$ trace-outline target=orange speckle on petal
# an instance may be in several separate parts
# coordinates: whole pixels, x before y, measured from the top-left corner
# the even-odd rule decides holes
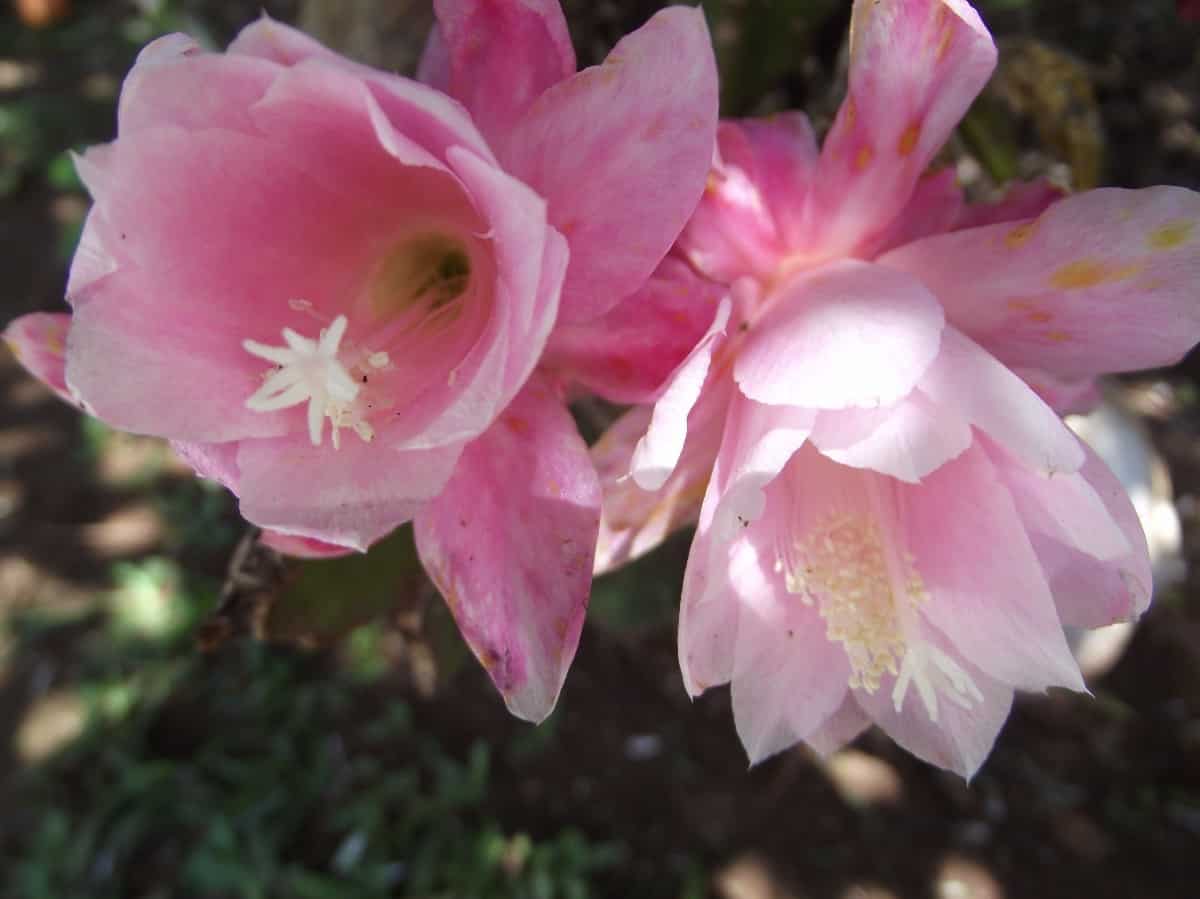
[[[1054,317],[1052,313],[1042,310],[1031,310],[1028,317],[1032,322],[1043,324],[1051,321]]]
[[[935,61],[940,62],[946,55],[953,41],[954,33],[952,24],[947,24],[942,31],[935,54]]]
[[[845,102],[844,109],[844,120],[845,126],[848,130],[853,127],[856,121],[857,115],[857,111],[856,102],[853,96],[849,96]]]
[[[1160,250],[1171,249],[1181,245],[1190,239],[1196,223],[1194,221],[1180,220],[1166,224],[1152,231],[1148,237],[1147,242],[1151,249]]]
[[[1118,266],[1094,259],[1080,259],[1062,266],[1051,275],[1049,282],[1052,287],[1063,290],[1084,289],[1119,281],[1132,277],[1142,270],[1141,263],[1134,263]]]
[[[920,122],[913,122],[904,130],[899,139],[897,146],[897,152],[902,157],[906,157],[910,155],[916,147],[920,134]]]
[[[524,419],[514,415],[507,415],[503,420],[505,424],[514,434],[523,435],[527,433],[529,429],[529,423]]]
[[[1005,245],[1010,249],[1018,249],[1027,243],[1036,229],[1037,219],[1017,226],[1011,230],[1005,235],[1004,240]]]
[[[1062,331],[1048,331],[1043,335],[1049,340],[1056,343],[1061,343],[1071,340],[1070,335]]]
[[[862,172],[870,166],[874,158],[874,153],[872,149],[869,145],[863,145],[856,153],[853,160],[853,167],[855,171]]]

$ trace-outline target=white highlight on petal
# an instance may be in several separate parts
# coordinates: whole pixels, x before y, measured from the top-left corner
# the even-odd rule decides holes
[[[331,420],[334,449],[340,446],[339,429],[350,426],[366,443],[374,438],[374,431],[370,424],[362,420],[353,405],[361,389],[339,359],[338,352],[348,327],[347,316],[339,315],[314,341],[288,328],[281,330],[286,346],[273,346],[245,339],[242,347],[253,355],[275,364],[278,368],[268,372],[261,387],[245,401],[247,408],[259,412],[273,412],[307,402],[307,424],[310,440],[315,447],[322,444],[325,417]],[[388,363],[387,353],[376,352],[367,361],[372,367],[379,368]],[[293,306],[306,301],[289,301]]]

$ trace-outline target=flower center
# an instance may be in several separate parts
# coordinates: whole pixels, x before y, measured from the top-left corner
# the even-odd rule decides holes
[[[304,337],[289,328],[282,329],[285,346],[271,346],[251,340],[242,341],[244,349],[253,355],[273,363],[275,367],[266,372],[262,386],[246,400],[246,407],[258,412],[272,412],[307,402],[307,420],[310,439],[314,446],[321,446],[325,419],[330,418],[332,426],[332,439],[335,449],[340,446],[339,429],[349,426],[365,443],[374,439],[374,430],[363,415],[360,403],[361,385],[350,373],[354,370],[379,369],[390,365],[387,352],[374,352],[348,367],[339,358],[339,349],[348,327],[348,319],[340,314],[328,327],[321,330],[316,340]]]
[[[379,319],[409,318],[414,312],[422,322],[435,315],[451,319],[456,318],[462,304],[455,302],[466,292],[471,272],[470,256],[458,240],[442,234],[426,234],[412,237],[402,242],[384,257],[372,282],[371,297],[372,310]]]
[[[915,686],[931,720],[937,723],[939,693],[965,708],[983,698],[969,675],[947,655],[921,638],[915,611],[930,599],[911,555],[902,556],[882,540],[879,526],[867,516],[832,512],[819,525],[779,546],[777,568],[784,574],[786,589],[807,605],[815,605],[826,626],[827,638],[842,645],[851,667],[849,687],[875,693],[887,674],[896,677],[891,699],[899,713],[910,685]]]

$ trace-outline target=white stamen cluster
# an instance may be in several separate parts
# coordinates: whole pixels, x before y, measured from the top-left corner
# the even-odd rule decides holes
[[[253,355],[273,363],[276,367],[267,373],[261,387],[245,401],[247,408],[259,412],[272,412],[308,402],[307,419],[310,440],[315,447],[322,444],[325,417],[331,419],[333,447],[340,447],[339,430],[346,427],[353,429],[363,441],[369,442],[375,437],[372,425],[362,418],[356,404],[361,388],[337,356],[348,326],[347,317],[340,315],[326,328],[322,329],[316,340],[304,337],[289,328],[282,329],[285,346],[271,346],[251,340],[242,341],[244,349]],[[390,362],[385,352],[374,352],[366,360],[371,368],[382,368]]]

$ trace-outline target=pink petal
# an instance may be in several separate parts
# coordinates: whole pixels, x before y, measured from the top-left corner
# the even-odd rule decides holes
[[[552,86],[576,73],[576,61],[559,0],[524,0],[514,3],[499,3],[494,0],[436,0],[435,9],[438,21],[434,53],[443,54],[446,80],[437,86],[464,104],[484,136],[504,138],[533,101]],[[432,61],[423,65],[426,72],[434,65]]]
[[[512,713],[529,721],[541,721],[552,711],[577,645],[588,598],[600,508],[600,489],[585,446],[559,397],[540,379],[535,377],[488,433],[467,447],[456,473],[442,494],[415,519],[415,536],[422,561],[445,598],[463,635],[492,678]]]
[[[937,724],[930,721],[922,704],[909,697],[898,713],[887,690],[880,690],[873,694],[855,690],[854,697],[867,715],[897,743],[909,752],[930,763],[955,772],[967,780],[973,777],[989,754],[1011,709],[1013,690],[988,676],[964,658],[954,659],[970,676],[983,698],[966,709],[950,701],[942,703]]]
[[[602,517],[597,553],[595,573],[600,574],[614,569],[652,550],[676,530],[696,522],[719,446],[730,382],[713,383],[693,409],[687,423],[687,441],[672,474],[658,491],[649,492],[637,486],[629,474],[634,448],[649,426],[652,409],[648,406],[638,407],[618,419],[591,448],[591,456],[598,473],[603,492]]]
[[[814,445],[831,460],[856,468],[865,468],[911,483],[918,482],[943,464],[965,451],[972,443],[972,432],[968,422],[950,410],[940,407],[918,389],[894,405],[877,409],[854,409],[820,412],[811,439]]]
[[[1136,191],[1104,189],[1073,196],[1053,205],[1038,218],[1018,224],[999,224],[928,238],[888,254],[881,262],[913,273],[935,292],[946,308],[947,319],[1011,367],[1039,369],[1065,380],[1084,379],[1106,372],[1125,371],[1173,364],[1200,339],[1200,304],[1195,303],[1195,284],[1200,277],[1200,194],[1177,187],[1159,187]]]
[[[422,419],[421,428],[407,446],[414,449],[476,437],[518,392],[537,364],[553,325],[568,264],[567,244],[560,234],[545,225],[545,203],[525,185],[470,152],[456,148],[448,154],[455,172],[462,180],[489,226],[490,249],[494,257],[494,283],[488,327],[473,350],[455,368],[450,383],[434,385],[410,409],[415,416],[426,408],[434,411],[433,419]]]
[[[809,733],[805,740],[809,747],[823,757],[827,756],[851,742],[871,725],[871,721],[863,711],[852,693],[846,696],[838,710],[815,730]]]
[[[732,601],[730,551],[739,534],[765,511],[765,489],[808,438],[815,416],[810,410],[787,407],[769,407],[747,399],[735,390],[726,420],[719,451],[702,507],[684,578],[679,627],[679,652],[685,687],[695,696],[711,685],[726,682],[732,677],[733,644],[736,628],[736,606]]]
[[[699,276],[680,259],[669,255],[645,284],[598,319],[578,324],[566,324],[556,327],[540,364],[610,401],[624,404],[652,402],[671,373],[704,336],[726,288]]]
[[[321,446],[312,446],[306,433],[277,439],[247,440],[239,443],[236,461],[239,477],[240,512],[251,523],[297,538],[308,538],[365,552],[371,544],[411,518],[448,483],[462,452],[462,446],[420,451],[395,450],[388,446],[386,432],[370,443],[354,438],[344,440],[337,450],[327,441]]]
[[[298,558],[314,559],[335,558],[350,554],[354,551],[338,545],[304,537],[299,537],[264,529],[260,538],[260,543],[282,554]]]
[[[989,354],[951,326],[943,332],[941,351],[921,382],[921,390],[949,415],[961,417],[986,433],[1027,465],[1046,474],[1076,471],[1083,462],[1083,453],[1078,441],[1055,413],[1014,374]]]
[[[182,35],[170,35],[154,41],[143,50],[123,83],[118,106],[118,131],[122,139],[144,129],[171,125],[183,128],[225,128],[249,134],[255,133],[249,109],[264,94],[283,68],[274,62],[256,57],[205,52],[192,40]]]
[[[551,221],[570,241],[572,260],[563,294],[562,320],[573,323],[598,317],[640,286],[663,258],[699,200],[711,158],[717,115],[716,67],[702,12],[674,6],[657,14],[642,28],[621,40],[603,65],[587,69],[546,91],[533,104],[500,153],[508,168],[548,199]]]
[[[900,495],[900,524],[913,558],[913,567],[930,599],[920,605],[921,617],[938,629],[961,656],[995,680],[1019,689],[1038,690],[1057,685],[1083,691],[1083,682],[1062,631],[1052,597],[1016,506],[985,452],[977,446],[927,477],[920,485],[904,488]]]
[[[257,57],[290,66],[311,58],[322,58],[328,60],[339,60],[339,56],[302,31],[274,20],[263,13],[258,20],[243,28],[228,48],[227,55],[241,55]]]
[[[699,204],[679,238],[678,248],[699,271],[719,281],[730,282],[747,275],[769,278],[787,247],[787,240],[797,214],[802,211],[818,150],[810,123],[802,113],[787,113],[764,120],[723,121],[719,123],[717,153]]]
[[[953,169],[945,169],[922,177],[917,183],[910,199],[891,224],[860,248],[859,252],[863,258],[874,258],[895,247],[901,246],[930,235],[943,233],[954,228],[964,215],[965,201]]]
[[[1153,580],[1145,534],[1123,485],[1093,451],[1085,445],[1086,460],[1079,473],[1097,493],[1110,517],[1119,527],[1128,545],[1126,553],[1102,561],[1061,539],[1031,526],[1031,538],[1052,590],[1063,625],[1092,628],[1137,618],[1150,604]]]
[[[240,474],[237,464],[238,446],[237,442],[213,443],[192,443],[181,441],[171,441],[171,446],[174,452],[195,471],[198,476],[215,481],[235,493],[239,493]]]
[[[978,227],[999,223],[1021,221],[1039,216],[1055,203],[1063,199],[1068,192],[1045,179],[1039,179],[1031,182],[1019,182],[1012,184],[1000,198],[993,202],[972,204],[964,208],[955,225],[955,230]]]
[[[57,396],[73,405],[79,406],[79,401],[68,388],[65,378],[65,352],[68,333],[71,323],[71,316],[66,314],[32,313],[11,321],[3,331],[2,337],[18,362],[31,374],[52,390]]]
[[[725,334],[732,303],[725,297],[718,307],[710,328],[690,354],[671,375],[655,405],[647,431],[635,448],[631,462],[630,474],[640,488],[653,492],[662,487],[673,471],[680,458],[687,437],[688,419],[708,378],[712,356]]]
[[[125,430],[188,441],[213,442],[250,437],[269,437],[286,433],[289,426],[282,416],[258,414],[245,407],[245,401],[261,384],[261,370],[226,329],[201,318],[206,309],[201,302],[194,317],[179,316],[185,324],[179,325],[161,313],[158,281],[144,271],[126,268],[88,287],[85,302],[77,302],[69,335],[65,377],[68,387],[96,417]]]
[[[824,144],[808,224],[809,242],[831,251],[848,251],[888,226],[909,200],[917,180],[990,76],[996,61],[996,49],[978,14],[963,0],[915,0],[883,2],[856,0],[851,24],[849,85],[847,97]]]
[[[792,275],[767,299],[771,305],[753,327],[734,366],[734,376],[745,395],[761,403],[828,409],[892,404],[909,393],[937,354],[943,323],[942,312],[935,298],[920,283],[900,273],[871,264],[846,260]]]
[[[827,638],[825,624],[814,607],[787,591],[780,573],[775,570],[776,537],[788,510],[772,510],[772,505],[791,500],[778,490],[769,492],[767,513],[748,528],[732,549],[730,580],[738,605],[731,692],[736,726],[752,765],[807,738],[839,709],[847,695],[851,669],[842,648]]]
[[[1083,471],[1046,475],[1028,470],[1002,449],[989,443],[985,438],[981,443],[1013,499],[1026,528],[1070,546],[1099,560],[1110,560],[1127,555],[1132,548],[1119,525],[1108,512],[1100,497]]]

